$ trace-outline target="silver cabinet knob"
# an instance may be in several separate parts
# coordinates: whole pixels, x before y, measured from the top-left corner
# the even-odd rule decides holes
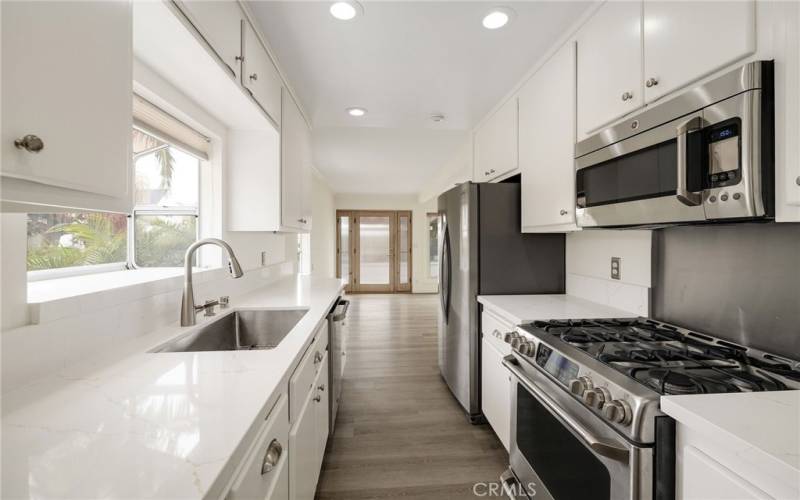
[[[250,75],[249,78],[251,81],[257,81],[257,77],[258,78],[256,73],[254,73]]]
[[[621,400],[614,400],[604,405],[602,412],[604,418],[612,422],[624,425],[630,425],[632,418],[632,412],[628,403]]]
[[[29,152],[38,153],[44,149],[44,144],[41,138],[37,136],[32,134],[28,134],[21,138],[14,141],[14,144],[17,149],[24,149]]]
[[[273,439],[270,443],[268,447],[262,462],[261,474],[263,475],[272,471],[279,461],[282,454],[283,448],[279,441],[277,439]]]
[[[653,87],[657,85],[658,85],[658,79],[656,78],[649,78],[645,83],[646,87],[649,88]]]
[[[322,401],[321,400],[321,396],[319,395],[318,395],[313,398],[313,401],[318,402]]]
[[[627,101],[633,98],[633,94],[630,92],[624,92],[621,97],[622,101]]]
[[[320,352],[316,352],[318,353],[315,353],[314,362],[314,364],[317,364],[322,361],[323,357],[323,356]]]
[[[564,209],[561,209],[560,211],[560,215],[563,216],[568,214],[568,211]]]
[[[325,390],[325,386],[326,385],[322,384],[318,386],[318,390],[323,391]]]
[[[800,185],[800,177],[799,175],[796,179],[796,183],[799,187]]]

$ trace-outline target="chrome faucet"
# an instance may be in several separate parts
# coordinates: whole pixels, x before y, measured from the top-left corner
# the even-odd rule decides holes
[[[240,278],[244,274],[236,257],[230,245],[221,239],[213,238],[206,238],[195,242],[189,246],[185,254],[184,271],[185,269],[183,293],[181,308],[181,326],[192,326],[196,324],[196,314],[200,311],[218,304],[218,301],[210,301],[205,304],[197,307],[194,300],[192,278],[192,264],[194,253],[199,247],[209,244],[217,245],[226,251],[229,262],[229,272],[233,278]]]

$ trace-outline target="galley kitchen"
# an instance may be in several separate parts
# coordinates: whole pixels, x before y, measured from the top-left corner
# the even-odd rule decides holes
[[[48,498],[330,500],[497,498],[511,500],[800,500],[800,2],[776,0],[417,1],[169,0],[0,0],[0,138],[0,427],[0,496],[5,499]]]

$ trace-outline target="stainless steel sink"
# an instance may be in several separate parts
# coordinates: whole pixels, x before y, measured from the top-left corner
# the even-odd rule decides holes
[[[155,353],[162,352],[230,351],[237,350],[270,349],[275,348],[309,310],[307,309],[293,309],[291,310],[264,310],[236,311],[206,325],[194,332],[181,336],[150,351]]]

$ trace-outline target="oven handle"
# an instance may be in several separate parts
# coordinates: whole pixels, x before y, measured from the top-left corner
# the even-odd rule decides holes
[[[503,363],[521,384],[539,400],[543,404],[577,434],[593,451],[602,456],[625,463],[629,462],[629,450],[624,447],[616,445],[594,435],[577,421],[558,406],[543,390],[527,379],[527,376],[518,367],[518,361],[512,356],[508,356],[503,359]]]
[[[682,123],[677,128],[677,181],[676,196],[680,202],[687,206],[699,206],[702,202],[702,194],[688,191],[687,182],[687,141],[688,133],[692,132],[696,132],[702,129],[703,121],[702,116],[696,116]]]

